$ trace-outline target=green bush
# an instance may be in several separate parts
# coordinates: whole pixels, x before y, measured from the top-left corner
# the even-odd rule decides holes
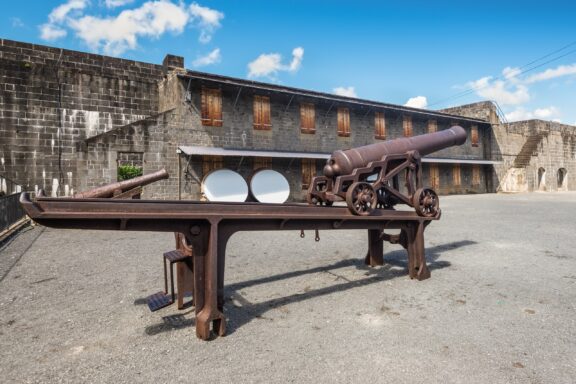
[[[118,167],[118,181],[121,181],[131,179],[140,176],[142,176],[144,170],[140,167],[135,166],[131,165],[121,165],[119,166]]]

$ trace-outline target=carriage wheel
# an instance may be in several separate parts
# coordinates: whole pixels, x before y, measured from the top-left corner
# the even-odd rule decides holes
[[[349,187],[346,193],[346,202],[351,212],[357,215],[366,216],[371,214],[375,208],[377,203],[377,195],[373,188],[369,183],[361,182],[356,182]]]
[[[429,188],[419,188],[414,195],[413,200],[414,207],[418,215],[425,217],[433,217],[437,215],[439,211],[439,200],[437,195],[435,191]]]
[[[326,200],[326,201],[323,200],[317,196],[310,193],[308,193],[307,196],[307,200],[308,204],[319,206],[331,206],[333,205],[333,201]],[[325,182],[318,182],[315,186],[314,190],[317,192],[325,192],[327,189],[327,183]]]

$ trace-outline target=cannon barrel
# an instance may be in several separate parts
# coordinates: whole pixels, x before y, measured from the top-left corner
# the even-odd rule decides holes
[[[451,146],[460,145],[466,141],[467,135],[465,130],[459,126],[454,126],[446,130],[410,137],[396,139],[364,146],[343,151],[339,150],[333,152],[325,167],[323,172],[326,177],[333,177],[351,174],[355,168],[365,167],[371,162],[381,160],[384,155],[391,155],[404,154],[410,151],[418,151],[421,157],[434,152]]]
[[[75,194],[73,198],[107,198],[112,197],[117,193],[121,193],[137,187],[146,185],[162,179],[166,179],[170,176],[165,169],[161,169],[161,170],[148,174],[119,182],[109,184],[89,190]]]

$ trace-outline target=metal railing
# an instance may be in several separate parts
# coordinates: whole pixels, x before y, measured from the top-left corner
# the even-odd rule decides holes
[[[22,189],[21,185],[11,180],[0,175],[0,234],[10,227],[23,219],[26,215],[19,202],[19,199]]]
[[[7,229],[25,217],[25,213],[21,206],[19,202],[20,193],[16,193],[4,197],[0,197],[0,233]]]

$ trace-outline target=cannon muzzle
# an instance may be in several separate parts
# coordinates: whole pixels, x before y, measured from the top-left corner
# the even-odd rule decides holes
[[[75,194],[72,198],[110,198],[136,188],[144,186],[159,180],[166,179],[170,176],[164,168],[159,171],[119,182],[113,183]]]
[[[368,145],[343,151],[339,150],[333,152],[325,167],[323,172],[325,176],[331,178],[342,175],[348,175],[352,173],[355,168],[360,168],[365,167],[371,162],[380,160],[386,155],[394,155],[403,154],[413,151],[417,151],[421,156],[425,156],[429,154],[448,147],[462,144],[466,141],[467,135],[465,130],[459,126],[454,126],[449,129],[431,133],[405,138],[401,138]]]

